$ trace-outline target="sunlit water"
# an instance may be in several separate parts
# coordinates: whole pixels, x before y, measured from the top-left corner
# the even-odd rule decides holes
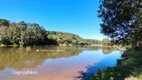
[[[35,47],[33,48],[0,48],[0,80],[79,80],[81,75],[81,72],[85,72],[86,74],[90,74],[95,73],[98,69],[102,69],[108,67],[112,67],[117,65],[117,60],[121,58],[122,52],[118,50],[105,49],[97,48],[79,48],[55,47]]]

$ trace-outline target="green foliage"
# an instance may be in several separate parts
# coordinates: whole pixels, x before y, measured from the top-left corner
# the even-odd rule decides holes
[[[0,34],[1,35],[0,38],[1,39],[0,42],[3,44],[10,44],[23,46],[24,45],[31,45],[38,44],[43,41],[44,37],[44,29],[40,26],[38,24],[32,23],[34,24],[26,23],[23,21],[22,21],[18,23],[11,23],[7,26],[10,26],[4,29],[6,30],[2,30],[5,32],[2,34]]]
[[[88,45],[93,44],[88,40],[84,39],[77,35],[65,32],[46,31],[43,27],[35,23],[26,23],[23,21],[17,23],[13,22],[14,23],[9,23],[9,21],[4,19],[0,19],[0,44],[11,45],[17,45],[21,46],[28,45],[53,45],[66,46],[83,45]],[[99,41],[96,43],[100,43],[100,41]],[[91,41],[93,41],[92,39]],[[94,41],[95,43],[95,40]]]
[[[110,41],[106,39],[107,40],[102,41],[90,39],[84,39],[77,35],[71,33],[63,32],[50,31],[46,31],[43,27],[38,24],[34,23],[26,23],[23,21],[16,23],[15,22],[9,23],[9,21],[4,19],[0,19],[0,44],[11,45],[17,45],[21,46],[28,45],[26,46],[31,45],[53,45],[66,46],[83,45],[101,44],[103,44],[107,45]]]
[[[4,19],[0,19],[0,44],[2,39],[2,38],[5,34],[5,32],[9,25],[9,21]]]
[[[110,40],[106,38],[105,37],[102,41],[100,40],[89,39],[85,39],[88,43],[88,44],[93,45],[97,44],[95,45],[99,44],[97,45],[110,46],[112,44],[111,40]]]
[[[134,47],[142,47],[142,16],[142,5],[141,7],[142,1],[140,0],[101,0],[100,3],[100,10],[98,11],[99,15],[98,16],[103,19],[102,20],[103,23],[101,25],[101,33],[102,33],[108,36],[114,40],[115,40],[116,43],[121,44],[119,43],[126,45],[130,44]]]
[[[90,39],[86,39],[87,42],[89,42],[89,44],[102,44],[102,41],[98,40]]]
[[[50,40],[52,40],[56,41],[57,45],[66,46],[66,45],[70,46],[75,45],[88,45],[87,41],[86,41],[77,35],[69,33],[63,32],[47,31],[46,34],[47,34],[47,38]]]
[[[0,19],[0,26],[9,26],[9,21],[4,19]]]
[[[17,44],[19,42],[20,38],[19,39],[20,35],[20,31],[19,27],[16,26],[16,23],[12,23],[11,25],[10,23],[10,27],[6,30],[6,36],[11,43]]]

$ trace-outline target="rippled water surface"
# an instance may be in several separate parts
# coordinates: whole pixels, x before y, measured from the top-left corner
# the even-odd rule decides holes
[[[98,69],[102,69],[106,67],[109,67],[116,66],[117,62],[117,59],[120,59],[122,54],[122,52],[118,50],[114,50],[107,48],[90,48],[70,47],[31,47],[33,48],[26,47],[28,48],[0,48],[0,80],[79,80],[81,75],[81,72],[86,72],[86,74],[90,74],[95,73]]]

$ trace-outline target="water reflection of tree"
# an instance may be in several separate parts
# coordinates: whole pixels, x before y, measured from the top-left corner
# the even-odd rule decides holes
[[[105,54],[108,54],[112,52],[113,51],[117,50],[117,48],[113,47],[103,47],[96,46],[92,47],[83,47],[86,48],[88,50],[103,50],[101,51]]]
[[[103,50],[101,51],[105,54],[108,54],[112,52],[113,51],[118,50],[116,48],[112,47],[99,47],[95,46],[97,47],[87,47],[87,50]]]
[[[24,49],[20,48],[21,49],[16,48],[2,48],[4,49],[0,49],[0,70],[2,70],[7,67],[10,68],[14,68],[19,70],[25,68],[36,68],[37,66],[42,64],[45,60],[51,58],[49,59],[63,58],[63,57],[65,58],[77,55],[82,51],[79,49],[71,50],[73,49],[65,49],[65,51],[59,51],[61,52],[53,51],[48,52],[46,51],[41,51],[37,52],[35,48],[33,48],[29,51],[26,51],[26,48],[22,48]]]
[[[89,50],[98,50],[102,48],[100,47],[95,46],[93,47],[86,47],[88,51]]]
[[[116,48],[110,47],[102,47],[102,51],[104,54],[108,54],[113,53],[111,52],[116,50]]]

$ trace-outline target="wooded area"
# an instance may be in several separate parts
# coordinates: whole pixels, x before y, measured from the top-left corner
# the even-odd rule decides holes
[[[100,44],[109,45],[110,43],[111,42],[107,39],[104,39],[103,41],[91,39],[84,39],[78,35],[72,34],[73,33],[64,32],[48,31],[44,29],[45,28],[39,25],[40,24],[32,23],[26,23],[23,21],[22,21],[18,23],[14,22],[10,23],[9,21],[4,19],[0,19],[0,44],[9,45],[19,46],[23,46],[27,45],[25,46],[36,45],[54,45],[65,46],[82,45]]]

